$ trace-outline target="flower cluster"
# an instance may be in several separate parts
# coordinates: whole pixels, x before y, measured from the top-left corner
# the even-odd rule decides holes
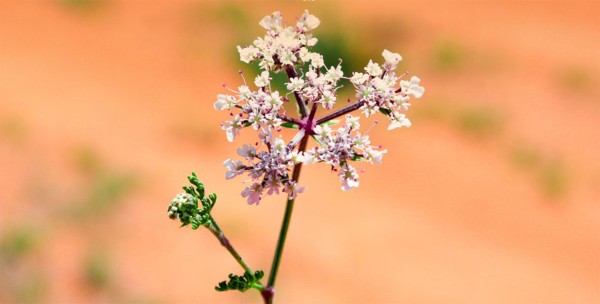
[[[263,196],[285,192],[291,200],[304,189],[297,184],[297,177],[293,172],[303,164],[327,163],[337,172],[342,182],[342,190],[349,190],[358,186],[358,171],[349,163],[353,161],[363,161],[380,164],[383,155],[387,150],[371,145],[369,137],[360,133],[359,118],[347,114],[358,109],[367,117],[380,111],[391,120],[388,130],[403,127],[409,127],[411,123],[404,113],[409,109],[411,97],[419,98],[425,93],[418,77],[414,76],[408,80],[401,80],[405,74],[398,75],[395,71],[402,57],[385,49],[382,54],[385,61],[381,64],[370,61],[362,72],[353,73],[351,77],[345,77],[340,64],[326,68],[322,56],[309,50],[318,41],[309,32],[317,27],[321,21],[306,11],[294,26],[284,26],[280,12],[276,12],[262,19],[260,25],[266,29],[266,35],[255,40],[252,45],[238,48],[241,61],[248,63],[257,61],[262,71],[254,80],[255,90],[251,90],[246,82],[235,90],[229,89],[233,94],[220,94],[214,105],[215,109],[230,111],[231,119],[221,123],[229,141],[233,141],[243,128],[251,127],[258,132],[259,140],[255,146],[245,145],[237,151],[244,161],[229,159],[223,164],[227,167],[226,179],[230,179],[246,173],[252,183],[241,192],[250,204],[258,204]],[[316,116],[317,109],[334,110],[340,81],[349,81],[356,90],[357,101],[320,118]],[[286,85],[288,92],[281,94],[271,89],[271,73],[285,71],[289,79]],[[290,93],[294,96],[301,116],[297,118],[286,115],[283,105]],[[288,143],[277,133],[283,126],[298,129],[298,134]],[[335,130],[330,127],[334,119],[345,115],[346,119],[343,126]],[[312,136],[317,143],[316,147],[307,150],[307,140]],[[296,68],[304,69],[297,73]]]
[[[315,127],[315,139],[319,142],[320,146],[314,148],[306,153],[306,159],[310,162],[323,162],[331,165],[334,170],[339,171],[339,176],[342,183],[342,190],[346,191],[359,186],[357,170],[348,162],[353,161],[364,160],[373,163],[381,164],[383,154],[388,150],[376,150],[380,147],[375,147],[370,144],[369,136],[359,134],[358,129],[360,128],[359,117],[355,117],[351,115],[347,115],[345,125],[333,131],[328,125],[320,126]]]
[[[325,68],[328,72],[321,74],[321,69],[310,66],[308,72],[305,73],[303,77],[292,77],[287,85],[287,89],[295,93],[299,93],[305,102],[312,103],[318,103],[328,110],[332,109],[336,100],[336,90],[340,88],[337,84],[339,80],[343,77],[343,73],[341,69],[341,65],[335,67]]]
[[[382,54],[386,62],[382,66],[369,60],[368,64],[364,69],[366,73],[361,73],[355,72],[350,80],[356,89],[356,96],[363,104],[360,109],[367,117],[379,111],[385,114],[391,119],[391,123],[387,129],[390,130],[401,127],[411,127],[411,122],[401,111],[408,111],[410,97],[420,98],[424,92],[424,88],[420,85],[420,79],[414,75],[409,81],[400,80],[400,88],[396,88],[398,81],[400,78],[395,72],[396,67],[402,58],[399,54],[384,50]]]
[[[231,179],[240,174],[247,173],[254,183],[242,192],[242,196],[247,198],[248,204],[258,204],[265,190],[268,195],[277,194],[281,191],[287,193],[290,198],[295,198],[297,194],[303,191],[296,181],[291,179],[290,167],[305,160],[303,155],[287,146],[281,137],[269,139],[266,143],[267,150],[258,152],[256,148],[248,145],[245,145],[236,152],[250,164],[246,165],[240,161],[227,160],[223,163],[227,168],[226,178]]]
[[[256,77],[255,82],[259,90],[251,92],[247,85],[238,87],[238,91],[234,91],[237,96],[222,94],[218,95],[214,108],[218,110],[227,110],[240,109],[239,113],[233,116],[231,120],[226,121],[222,124],[222,128],[226,131],[228,141],[232,142],[242,128],[251,126],[256,130],[262,130],[263,134],[267,134],[272,130],[280,130],[281,120],[278,116],[278,113],[282,107],[284,101],[277,91],[269,92],[267,88],[270,83],[269,73],[265,71],[260,75]]]
[[[240,54],[241,61],[249,63],[255,60],[259,60],[259,66],[263,69],[269,71],[275,71],[281,68],[282,64],[291,66],[310,62],[313,67],[318,68],[322,67],[324,63],[322,55],[316,53],[312,53],[307,49],[317,44],[317,39],[313,37],[309,32],[318,27],[320,23],[319,19],[305,11],[294,27],[284,27],[281,14],[277,12],[263,18],[259,24],[266,29],[266,36],[257,38],[253,43],[254,44],[244,47],[237,46]]]

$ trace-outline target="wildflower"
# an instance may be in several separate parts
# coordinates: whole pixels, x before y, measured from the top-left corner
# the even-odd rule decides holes
[[[256,183],[255,183],[250,186],[251,187],[246,187],[241,194],[243,198],[244,197],[247,197],[248,204],[253,205],[251,204],[256,204],[258,205],[261,199],[261,194],[263,190],[263,188],[260,184]]]
[[[318,27],[320,23],[319,19],[313,15],[309,14],[309,13],[307,9],[297,23],[297,28],[300,29],[305,32],[310,31]]]
[[[226,174],[226,179],[231,179],[240,174],[244,172],[244,165],[239,161],[235,162],[231,159],[227,159],[224,163],[224,165],[228,170]]]
[[[423,94],[424,93],[424,89],[423,87],[419,85],[420,81],[420,78],[416,76],[412,76],[410,80],[411,81],[401,81],[400,84],[403,92],[407,95],[411,95],[416,98],[420,98]]]
[[[418,77],[414,76],[408,80],[403,80],[395,71],[402,59],[401,55],[385,50],[381,53],[385,62],[379,63],[370,60],[362,72],[353,72],[351,77],[345,77],[340,64],[326,68],[322,55],[310,50],[318,41],[311,33],[320,23],[319,19],[305,11],[294,26],[286,26],[280,13],[276,12],[262,19],[259,24],[266,29],[265,35],[254,40],[252,44],[244,47],[237,46],[242,62],[258,62],[261,72],[254,80],[255,89],[245,85],[240,85],[234,95],[219,94],[214,105],[215,109],[232,111],[231,118],[221,123],[228,140],[233,141],[243,128],[250,127],[259,133],[256,145],[244,145],[236,150],[241,160],[228,159],[224,164],[227,169],[226,178],[230,179],[245,174],[251,183],[241,194],[252,204],[258,204],[264,196],[285,193],[292,199],[305,189],[292,177],[293,167],[299,164],[327,163],[338,173],[344,191],[358,187],[359,172],[351,164],[356,161],[364,161],[373,164],[380,164],[387,150],[371,144],[370,136],[360,133],[359,118],[341,110],[326,116],[326,120],[319,120],[316,114],[318,103],[327,110],[332,110],[336,103],[340,80],[347,79],[355,89],[356,103],[349,106],[368,117],[380,112],[390,119],[388,130],[412,126],[405,113],[409,108],[411,98],[419,98],[425,93]],[[277,73],[284,70],[289,76],[285,94],[272,90],[270,72]],[[294,118],[287,115],[283,103],[291,93],[303,112],[300,118]],[[291,141],[286,141],[279,132],[283,126],[301,129]],[[299,150],[299,141],[310,135],[317,141],[317,145],[307,150],[305,145]],[[334,129],[330,117],[336,118],[345,115],[345,124]],[[297,67],[306,67],[301,71],[296,71]]]
[[[260,75],[255,78],[255,83],[257,87],[265,87],[269,84],[270,80],[269,73],[268,71],[263,71]]]
[[[214,105],[214,108],[218,110],[229,109],[233,108],[237,101],[236,100],[233,96],[222,94],[217,95],[217,100]]]
[[[371,76],[376,77],[381,75],[383,71],[382,70],[380,66],[376,63],[373,63],[372,60],[370,60],[367,66],[366,68],[365,66],[365,71]]]
[[[346,165],[344,166],[343,166],[341,171],[339,174],[340,179],[342,182],[342,186],[341,188],[344,192],[359,186],[358,178],[358,175],[356,171],[352,166]]]
[[[399,54],[390,52],[387,49],[383,51],[382,56],[384,57],[385,61],[384,67],[388,70],[395,70],[398,64],[402,59],[402,58]]]
[[[287,84],[287,89],[291,91],[300,91],[304,85],[304,80],[298,77],[295,77],[290,79],[290,83]]]

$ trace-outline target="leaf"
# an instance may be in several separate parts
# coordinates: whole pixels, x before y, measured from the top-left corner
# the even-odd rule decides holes
[[[383,114],[387,116],[389,116],[391,113],[392,112],[388,109],[383,108],[379,108],[379,111]]]
[[[298,125],[292,122],[284,122],[286,123],[282,123],[281,126],[287,128],[293,129],[297,129],[299,128]]]
[[[320,125],[324,125],[331,126],[336,124],[340,122],[338,121],[340,120],[334,119],[327,121],[320,124]]]
[[[326,147],[326,145],[318,139],[317,140],[316,136],[312,135],[311,136],[317,143],[323,147]]]
[[[217,286],[215,286],[215,290],[220,291],[239,290],[237,291],[244,292],[249,289],[254,288],[261,290],[263,287],[258,281],[264,276],[264,272],[259,270],[254,272],[254,274],[248,271],[244,272],[241,276],[230,274],[228,275],[229,281],[225,281],[219,282]]]

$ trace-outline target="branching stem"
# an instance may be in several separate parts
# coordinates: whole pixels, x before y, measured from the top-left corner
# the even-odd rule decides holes
[[[356,110],[363,106],[366,102],[364,99],[353,104],[347,106],[330,114],[318,119],[317,118],[316,125],[318,125],[327,122],[331,120],[339,117]]]

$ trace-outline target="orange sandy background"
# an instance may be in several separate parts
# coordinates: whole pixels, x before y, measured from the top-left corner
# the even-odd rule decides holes
[[[284,208],[284,197],[268,197],[258,206],[248,206],[239,194],[245,186],[241,178],[225,181],[223,163],[250,134],[230,145],[218,124],[228,116],[211,107],[224,82],[234,87],[241,83],[234,45],[249,43],[260,33],[259,19],[278,9],[290,23],[307,8],[323,21],[314,34],[330,49],[324,56],[343,56],[347,65],[363,67],[370,58],[380,61],[383,48],[401,53],[405,61],[399,67],[421,77],[427,93],[408,111],[414,127],[387,132],[383,122],[370,132],[373,141],[389,149],[382,166],[364,165],[359,189],[342,193],[338,178],[325,166],[305,166],[301,179],[307,190],[297,201],[274,298],[279,303],[600,303],[600,21],[600,1],[282,1],[278,2],[33,0],[0,2],[0,303],[261,303],[257,293],[216,293],[212,287],[229,273],[242,271],[208,231],[181,229],[166,217],[166,206],[194,170],[209,190],[220,195],[214,214],[226,234],[254,269],[269,269]]]

